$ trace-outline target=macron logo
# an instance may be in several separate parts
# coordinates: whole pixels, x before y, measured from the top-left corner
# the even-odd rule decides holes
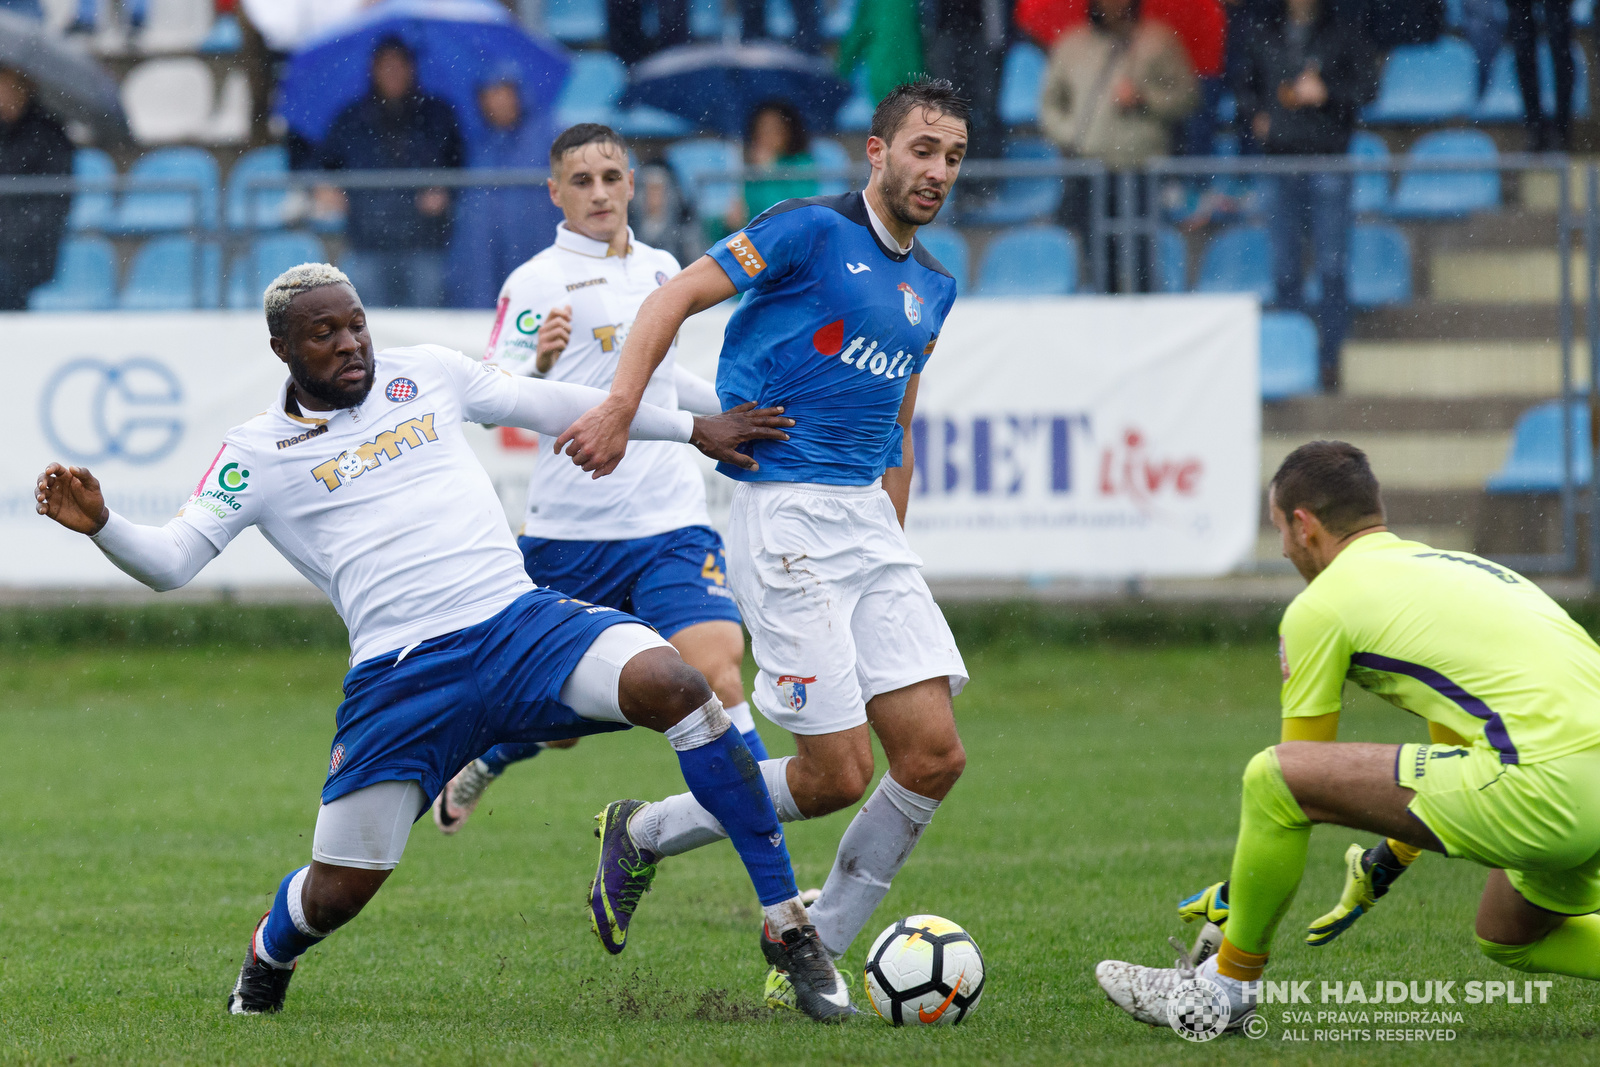
[[[870,266],[862,262],[853,264],[846,262],[847,269],[854,275],[871,270]]]

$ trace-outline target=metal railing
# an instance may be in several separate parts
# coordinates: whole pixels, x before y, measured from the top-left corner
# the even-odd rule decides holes
[[[1600,166],[1585,166],[1581,186],[1575,186],[1572,161],[1560,156],[1503,155],[1493,159],[1441,159],[1326,157],[1196,157],[1153,160],[1139,170],[1114,172],[1096,162],[1084,160],[976,160],[968,162],[941,225],[956,224],[981,241],[1007,226],[989,221],[972,187],[987,185],[993,199],[1004,201],[1016,183],[1055,180],[1065,193],[1075,181],[1088,205],[1077,221],[1085,264],[1076,291],[1099,292],[1135,290],[1140,242],[1152,242],[1171,223],[1163,195],[1165,187],[1230,179],[1246,182],[1313,173],[1385,176],[1388,182],[1419,174],[1495,174],[1501,177],[1543,175],[1555,191],[1550,242],[1557,259],[1556,331],[1560,354],[1561,483],[1558,551],[1495,556],[1520,571],[1573,573],[1580,562],[1579,515],[1587,513],[1589,579],[1600,590],[1600,492],[1583,498],[1571,449],[1574,404],[1585,398],[1590,409],[1590,471],[1600,471],[1600,389],[1577,390],[1574,359],[1578,337],[1572,270],[1573,250],[1582,249],[1590,383],[1600,383]],[[509,188],[543,185],[548,175],[543,169],[315,172],[247,176],[214,190],[184,179],[0,177],[0,198],[46,194],[85,194],[112,197],[111,224],[74,233],[101,233],[124,241],[179,233],[219,249],[218,303],[226,305],[230,278],[249,242],[260,233],[288,228],[308,229],[339,244],[339,229],[303,210],[310,189],[327,186],[349,191]],[[748,181],[810,181],[822,187],[861,189],[870,172],[864,163],[844,167],[791,167],[699,173],[682,188],[682,229],[691,236],[684,251],[696,254],[707,246],[702,223],[718,189],[724,200]],[[116,223],[118,211],[129,196],[184,194],[188,224],[142,233]],[[193,304],[203,307],[207,281],[197,260],[192,276]],[[1460,219],[1409,217],[1412,228]],[[285,215],[281,197],[303,207]],[[1058,221],[1049,211],[1030,221]],[[216,196],[215,210],[207,210],[207,197]],[[1575,187],[1585,196],[1576,204]]]

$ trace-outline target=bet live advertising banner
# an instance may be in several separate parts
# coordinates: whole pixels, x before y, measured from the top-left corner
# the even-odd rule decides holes
[[[930,577],[1112,577],[1221,574],[1249,556],[1255,541],[1259,485],[1258,311],[1249,297],[1174,296],[959,301],[924,377],[913,435],[919,461],[907,527]],[[112,507],[138,523],[163,524],[184,504],[227,430],[272,402],[285,374],[268,346],[263,318],[255,312],[144,313],[0,314],[0,348],[14,421],[10,446],[0,454],[0,586],[137,587],[87,541],[34,514],[32,482],[51,459],[88,466],[101,478]],[[370,316],[378,347],[437,342],[479,357],[492,324],[492,312],[376,311]],[[499,490],[511,524],[520,523],[537,438],[519,429],[470,427],[469,436]],[[253,530],[238,539],[194,581],[202,588],[305,585],[305,581]],[[728,309],[715,309],[688,321],[680,338],[680,360],[712,377]],[[715,525],[725,522],[732,485],[702,460]]]

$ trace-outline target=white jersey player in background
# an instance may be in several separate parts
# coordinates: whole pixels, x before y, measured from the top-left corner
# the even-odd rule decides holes
[[[638,442],[612,476],[596,481],[565,457],[541,448],[529,488],[528,509],[519,540],[529,578],[583,600],[628,611],[655,627],[709,681],[758,761],[768,758],[742,691],[742,622],[726,583],[722,540],[710,525],[703,478],[687,449],[673,442]],[[550,194],[565,216],[553,244],[516,269],[503,284],[485,359],[514,373],[608,390],[633,317],[645,299],[680,270],[672,254],[638,242],[626,221],[634,186],[626,145],[618,134],[602,124],[579,124],[561,133],[552,144]],[[435,822],[446,833],[458,832],[487,787],[510,763],[536,755],[541,745],[500,745],[468,764],[433,805]],[[676,343],[645,389],[647,403],[709,414],[722,410],[712,384],[676,366]],[[615,942],[604,938],[608,948],[619,947],[627,924],[623,915]]]

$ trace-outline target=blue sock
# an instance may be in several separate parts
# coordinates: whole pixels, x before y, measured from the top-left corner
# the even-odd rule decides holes
[[[755,728],[740,734],[755,761],[759,763],[770,758],[769,754],[765,747],[761,737]]]
[[[695,799],[722,825],[745,865],[763,907],[781,903],[798,895],[784,836],[759,767],[740,733],[730,726],[719,738],[699,747],[677,752],[683,777]]]
[[[287,967],[312,946],[325,939],[326,934],[307,932],[313,930],[305,920],[299,898],[309,867],[303,867],[286,875],[282,881],[260,937],[260,946],[273,963]],[[291,890],[294,896],[294,907],[290,906]]]
[[[489,768],[492,774],[499,776],[509,764],[536,757],[543,749],[543,744],[538,742],[528,743],[507,743],[498,745],[479,757]]]

